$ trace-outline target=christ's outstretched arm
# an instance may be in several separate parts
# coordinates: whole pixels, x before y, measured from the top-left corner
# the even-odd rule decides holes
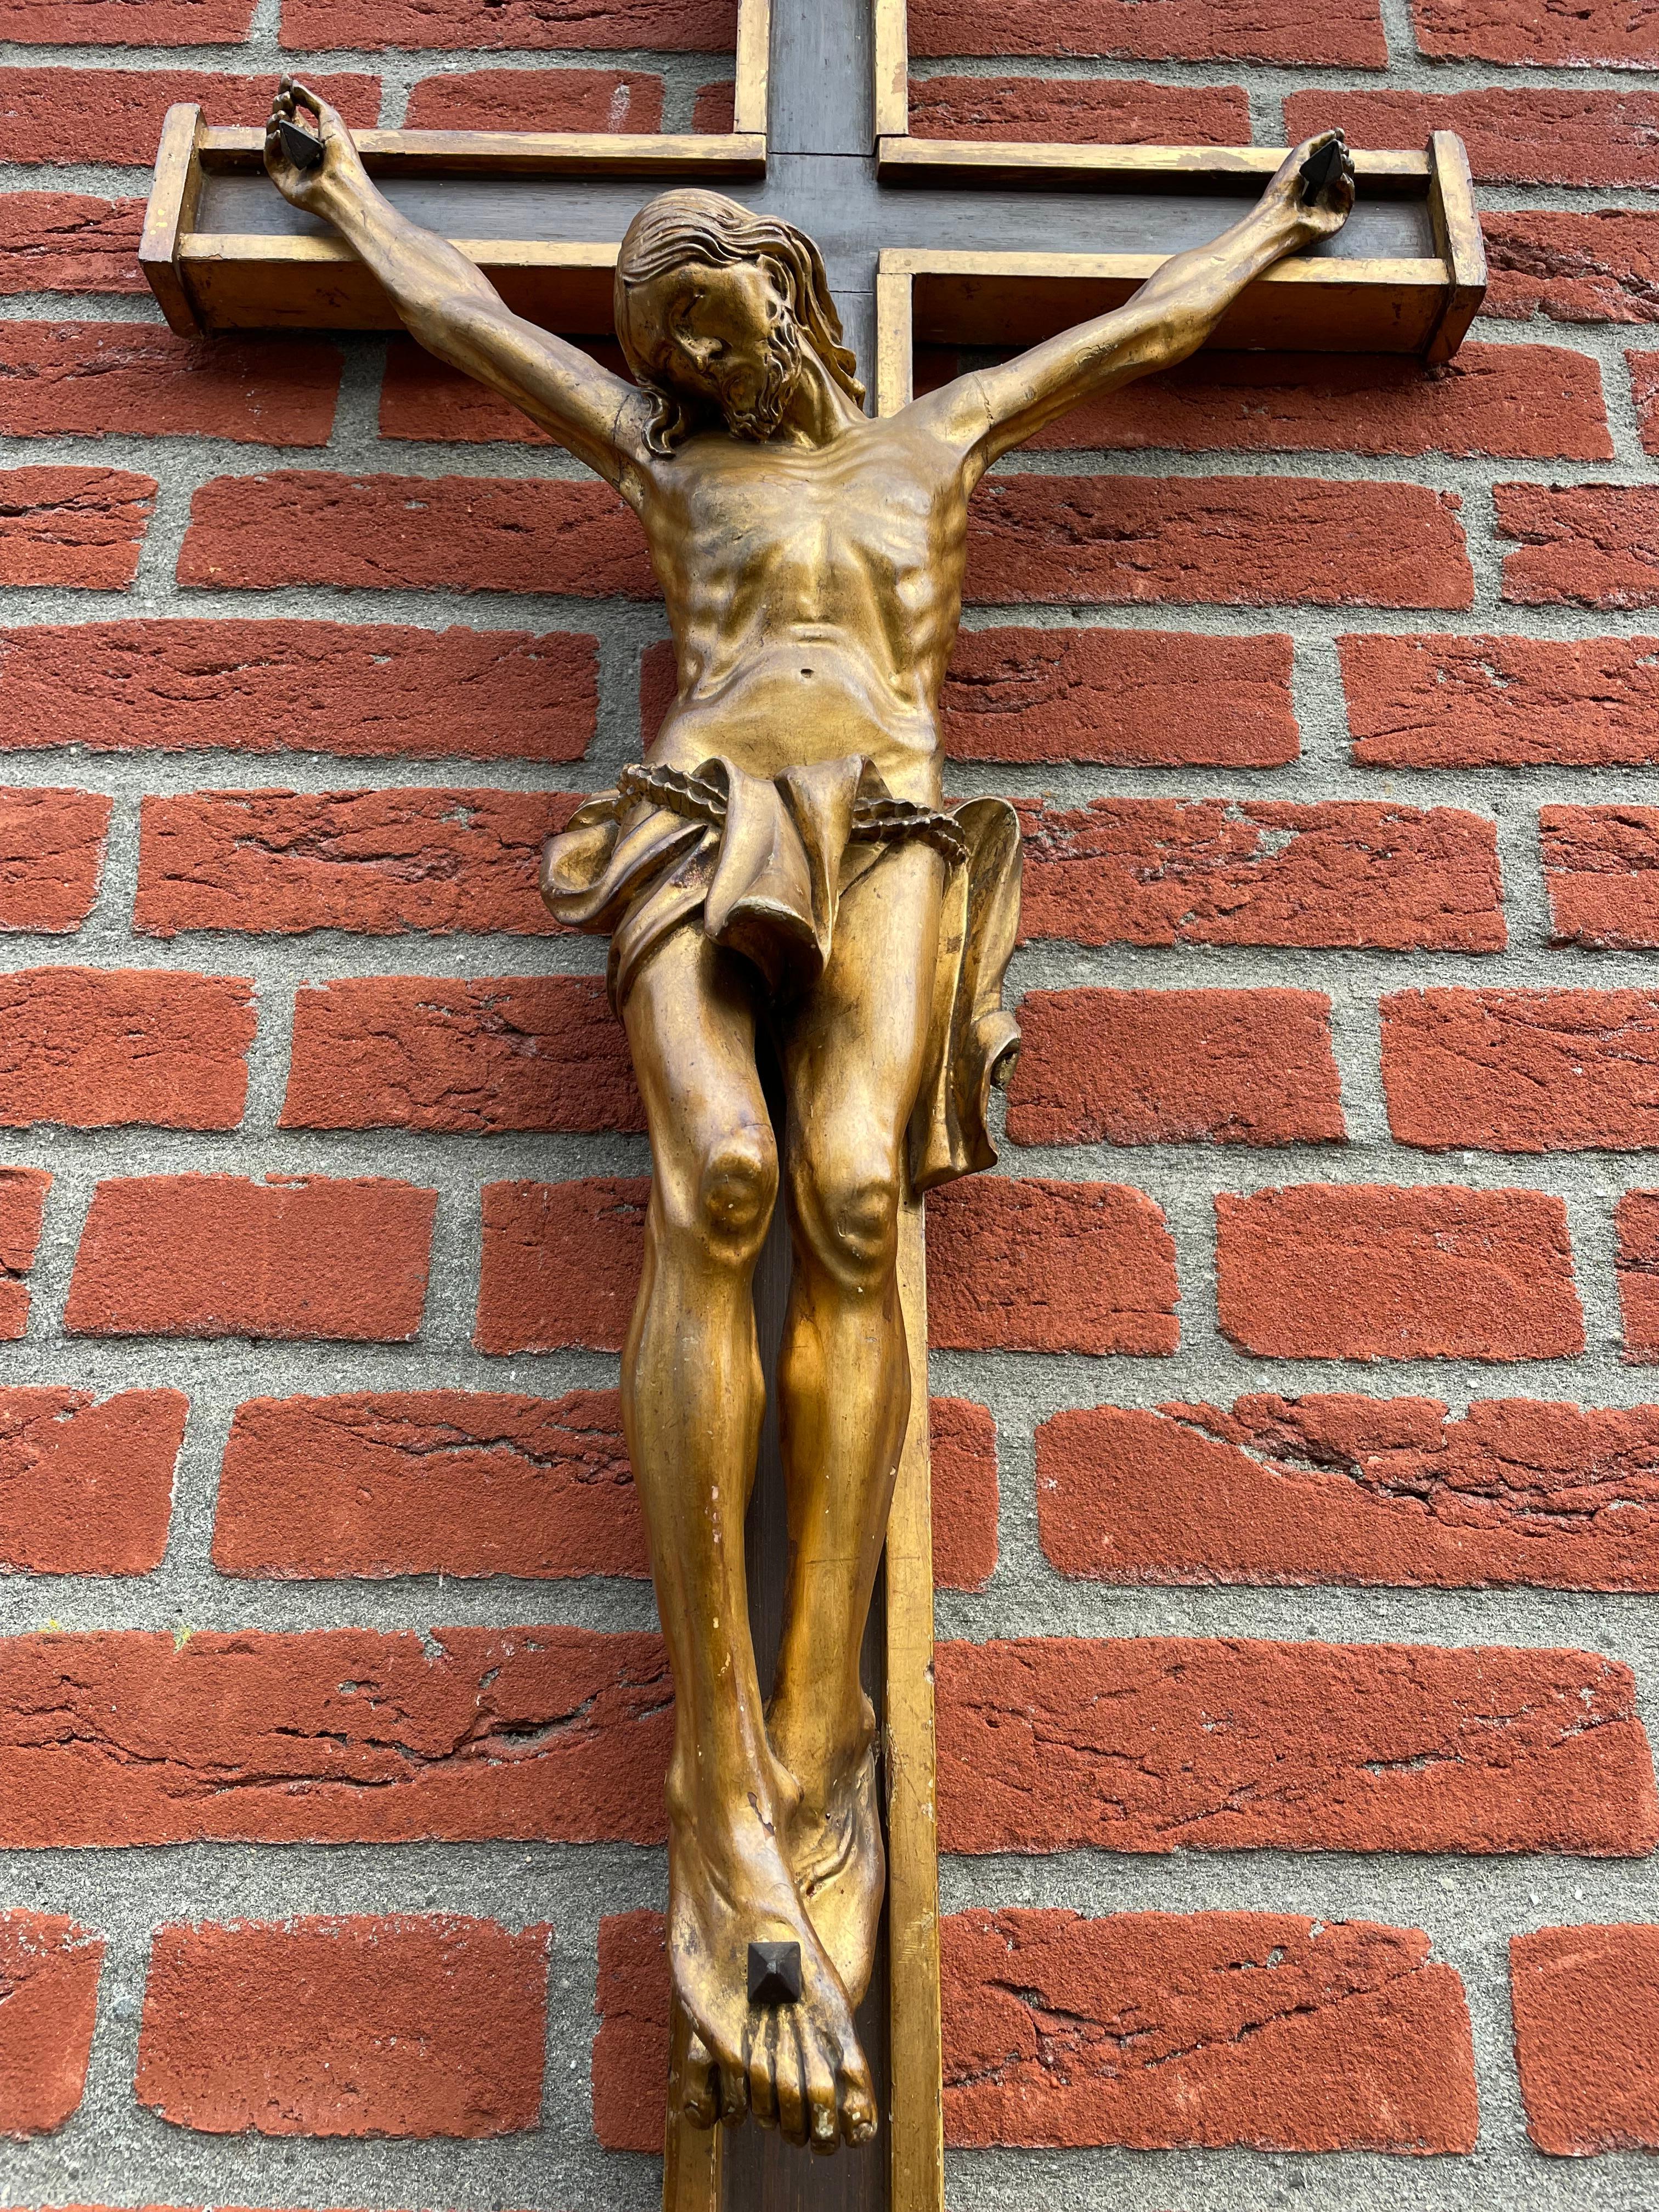
[[[1001,454],[1023,443],[1073,405],[1146,374],[1179,363],[1203,344],[1229,307],[1250,283],[1278,260],[1337,232],[1354,203],[1352,171],[1345,151],[1332,181],[1310,202],[1304,199],[1300,170],[1310,156],[1340,136],[1328,130],[1292,149],[1249,214],[1209,243],[1170,258],[1122,307],[1047,340],[1000,366],[971,373],[913,404],[949,442],[963,449],[969,484]]]
[[[430,351],[503,395],[608,481],[632,497],[637,471],[648,462],[644,434],[653,407],[636,386],[604,368],[575,346],[513,313],[474,262],[442,238],[404,218],[378,190],[364,167],[348,127],[335,111],[305,87],[284,77],[265,134],[265,162],[274,183],[292,204],[329,222],[377,276],[412,335]],[[313,168],[297,167],[283,145],[279,125],[296,119],[295,109],[306,110],[323,143],[323,159]]]

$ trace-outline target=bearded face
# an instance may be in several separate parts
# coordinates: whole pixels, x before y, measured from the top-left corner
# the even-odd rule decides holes
[[[752,374],[735,373],[720,379],[720,405],[727,427],[734,435],[753,441],[765,441],[778,428],[800,375],[801,346],[799,330],[793,313],[786,303],[761,344],[763,356],[758,392],[755,392]]]

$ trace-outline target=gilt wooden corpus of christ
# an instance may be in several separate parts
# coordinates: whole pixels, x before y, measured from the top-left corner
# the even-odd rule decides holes
[[[927,1189],[994,1163],[987,1103],[1018,1042],[1000,994],[1018,915],[1018,827],[1002,800],[946,801],[936,708],[960,609],[968,499],[983,469],[1079,400],[1182,359],[1204,343],[1451,355],[1480,301],[1485,269],[1462,145],[1349,155],[1330,133],[1295,149],[955,145],[909,137],[903,0],[741,0],[733,133],[722,137],[349,131],[331,111],[286,80],[264,134],[171,111],[143,237],[143,262],[173,328],[396,327],[507,396],[613,485],[641,519],[678,652],[678,696],[653,744],[548,847],[543,890],[557,916],[610,938],[610,983],[646,1102],[654,1170],[643,1283],[623,1364],[625,1418],[676,1686],[668,1938],[675,1985],[663,2200],[669,2212],[780,2212],[789,2205],[943,2212],[943,2167],[922,1204]],[[919,340],[1014,353],[912,401],[910,352]],[[757,1454],[787,1498],[787,1543],[744,1547]],[[633,383],[553,332],[618,337]],[[769,1696],[757,1662],[750,1614],[781,1615]],[[756,2151],[750,2119],[823,2157]],[[878,1649],[865,1633],[885,1552]],[[771,1222],[781,1197],[793,1282]]]

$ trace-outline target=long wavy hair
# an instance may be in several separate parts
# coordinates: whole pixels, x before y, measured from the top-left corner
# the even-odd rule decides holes
[[[829,375],[861,407],[866,398],[854,353],[846,346],[820,252],[811,239],[789,222],[756,215],[721,193],[687,187],[653,197],[633,220],[622,241],[615,273],[615,320],[623,353],[635,380],[657,404],[647,436],[653,451],[671,453],[713,410],[673,385],[671,371],[672,341],[665,330],[641,326],[634,295],[648,281],[690,263],[720,267],[743,262],[767,261],[779,272],[798,328],[811,343]]]

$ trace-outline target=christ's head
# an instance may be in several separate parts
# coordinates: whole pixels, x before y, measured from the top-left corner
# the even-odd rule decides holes
[[[659,403],[647,439],[655,450],[668,453],[695,429],[719,422],[737,436],[763,441],[777,430],[803,371],[803,353],[809,349],[828,376],[860,405],[865,396],[852,353],[845,347],[821,257],[810,238],[786,222],[758,216],[718,192],[688,188],[662,194],[647,204],[630,225],[621,245],[616,274],[616,325],[624,355],[635,378]]]

